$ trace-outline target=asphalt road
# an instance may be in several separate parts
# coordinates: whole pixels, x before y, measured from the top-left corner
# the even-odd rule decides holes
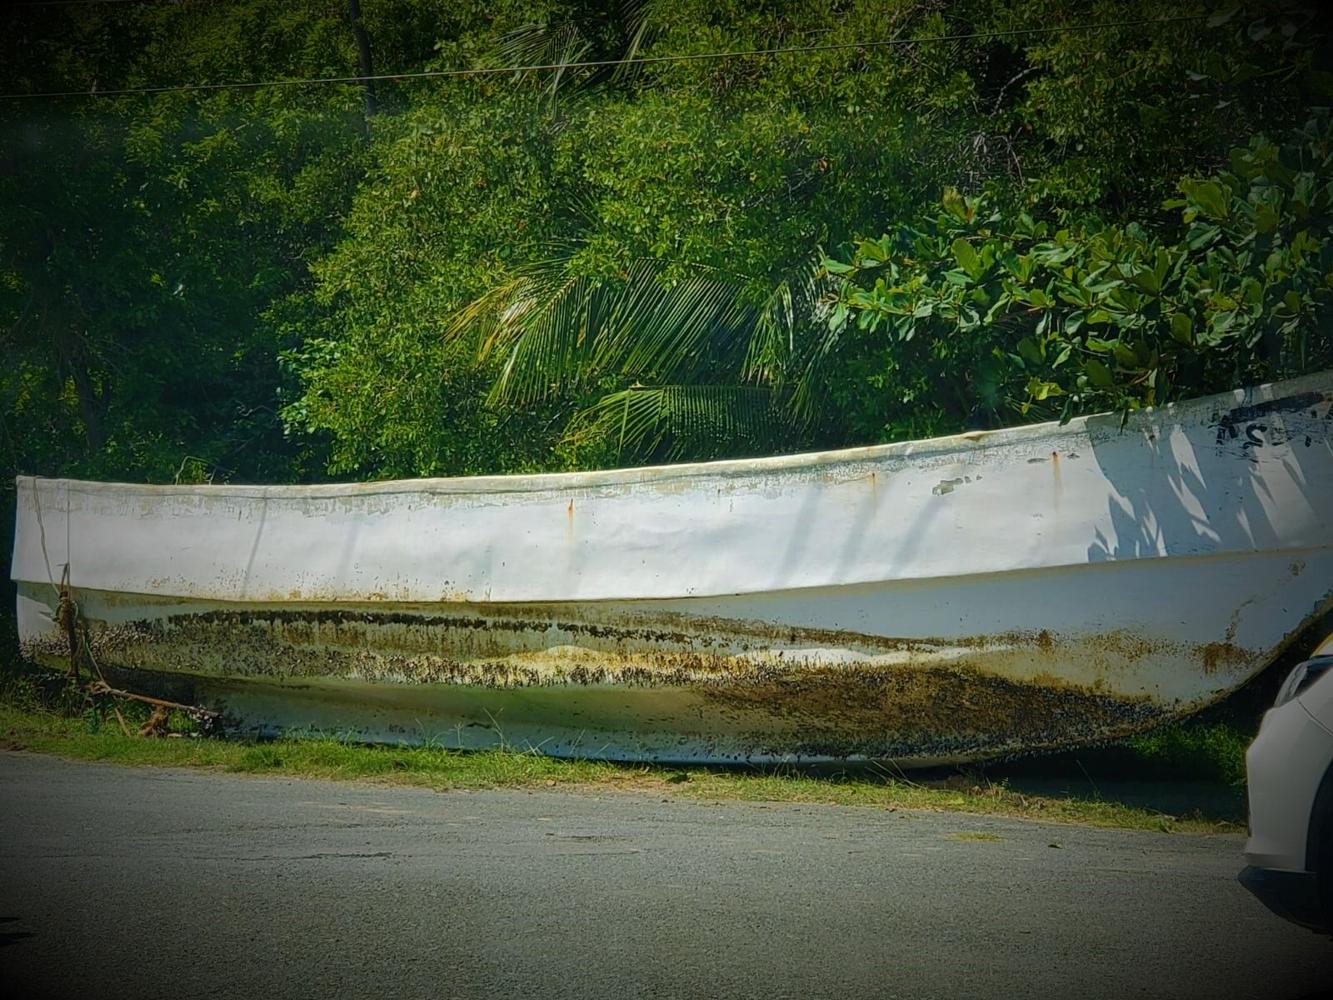
[[[851,998],[1310,997],[1333,985],[1333,943],[1278,922],[1235,882],[1242,839],[1096,830],[962,815],[772,804],[701,804],[633,794],[426,791],[77,764],[19,753],[0,753],[0,980],[9,996],[110,997],[676,997]]]

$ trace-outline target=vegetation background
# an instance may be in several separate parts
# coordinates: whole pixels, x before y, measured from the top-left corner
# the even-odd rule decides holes
[[[1326,21],[1310,5],[1252,0],[1235,6],[1155,0],[721,0],[234,0],[12,6],[0,42],[0,523],[11,522],[15,473],[153,482],[280,482],[560,470],[865,444],[1154,403],[1333,366],[1328,307],[1333,293],[1333,79]],[[373,82],[293,82],[363,75]]]

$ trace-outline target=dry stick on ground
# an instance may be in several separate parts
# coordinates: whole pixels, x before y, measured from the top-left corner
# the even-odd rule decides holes
[[[106,695],[138,701],[165,709],[178,709],[183,711],[205,715],[215,715],[219,713],[196,706],[134,693],[113,688],[103,680],[93,681],[89,686],[89,692],[94,695]]]
[[[170,709],[177,709],[188,713],[197,719],[203,717],[216,717],[218,713],[203,708],[113,688],[103,680],[99,679],[88,684],[88,691],[91,696],[108,696],[137,701],[151,705],[153,708],[149,718],[139,730],[138,735],[142,737],[164,735],[167,731],[167,725]],[[113,710],[125,734],[129,736],[131,732],[118,708],[113,706]]]
[[[118,721],[124,735],[128,738],[131,734],[130,729],[118,707],[113,705],[112,710]]]

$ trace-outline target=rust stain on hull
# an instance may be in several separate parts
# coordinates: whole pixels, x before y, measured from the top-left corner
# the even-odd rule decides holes
[[[1252,655],[1237,646],[1228,639],[1228,641],[1208,643],[1200,647],[1200,651],[1203,671],[1207,674],[1213,674],[1221,667],[1229,667],[1244,664]]]

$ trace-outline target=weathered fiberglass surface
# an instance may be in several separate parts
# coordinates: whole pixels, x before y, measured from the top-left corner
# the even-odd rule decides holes
[[[479,746],[503,740],[556,753],[663,759],[793,759],[872,755],[907,761],[957,760],[1111,738],[1208,704],[1261,670],[1287,641],[1329,609],[1333,585],[1333,373],[1132,414],[1114,416],[815,455],[581,474],[413,481],[313,487],[159,487],[20,478],[14,566],[22,637],[30,656],[68,660],[71,633],[57,621],[63,583],[77,605],[80,653],[124,682],[215,706],[242,729],[325,728],[368,738]]]

